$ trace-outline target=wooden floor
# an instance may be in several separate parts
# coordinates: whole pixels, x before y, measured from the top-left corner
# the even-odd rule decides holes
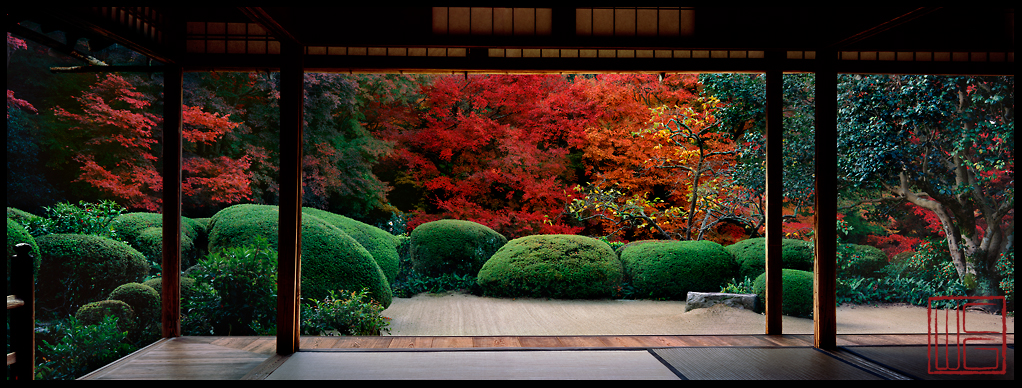
[[[82,379],[194,379],[223,380],[262,379],[285,359],[275,355],[275,337],[178,337],[161,340],[122,359],[82,377]],[[565,349],[643,349],[673,347],[788,346],[812,347],[812,335],[697,335],[665,336],[544,336],[416,337],[394,336],[366,337],[302,337],[300,346],[303,351],[342,349],[349,351],[368,350],[426,350],[470,348],[479,349],[509,348],[530,349],[552,348]],[[838,335],[838,346],[920,345],[927,344],[927,334],[866,335]],[[1014,345],[1014,334],[1008,334],[1007,342]]]

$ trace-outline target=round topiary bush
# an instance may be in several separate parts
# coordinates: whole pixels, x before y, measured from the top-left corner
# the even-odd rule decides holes
[[[502,246],[482,267],[476,280],[486,295],[509,297],[545,297],[563,299],[590,299],[611,297],[623,278],[622,264],[607,244],[589,237],[570,235],[534,235],[515,239]]]
[[[119,237],[141,252],[153,263],[161,263],[163,246],[162,241],[162,214],[140,212],[122,214],[115,218],[112,226]],[[181,243],[182,267],[186,268],[194,264],[198,258],[204,254],[206,242],[206,231],[203,225],[186,217],[182,217],[181,232]]]
[[[439,220],[422,224],[413,230],[410,236],[410,257],[414,271],[427,276],[439,276],[443,274],[475,275],[499,248],[507,243],[507,238],[486,226],[474,222],[458,220]]]
[[[134,328],[135,320],[135,314],[132,308],[125,302],[117,300],[105,300],[86,304],[80,307],[75,314],[75,318],[83,324],[88,325],[100,324],[105,316],[113,316],[117,318],[118,328],[123,331],[127,331]]]
[[[161,299],[159,293],[151,287],[140,283],[128,283],[117,287],[108,296],[107,300],[118,300],[127,303],[135,313],[135,316],[139,324],[146,325],[155,324],[159,319],[160,307]]]
[[[302,218],[302,253],[302,298],[321,299],[329,295],[329,291],[350,291],[368,288],[373,299],[385,307],[389,306],[393,297],[387,278],[371,254],[360,244],[342,230],[315,216],[304,214]],[[211,217],[209,229],[209,252],[231,247],[240,247],[254,244],[258,236],[266,238],[273,249],[278,249],[278,210],[277,206],[245,204],[228,207]]]
[[[889,262],[888,258],[884,252],[878,248],[866,245],[850,244],[839,244],[837,250],[838,276],[843,278],[858,277],[864,277],[877,278],[883,276],[882,270],[887,266]]]
[[[37,274],[40,262],[40,252],[37,244],[35,240],[27,231],[23,225],[11,218],[7,218],[7,254],[6,258],[7,266],[7,294],[11,295],[10,287],[11,259],[15,253],[14,248],[18,243],[27,243],[32,247],[31,254],[33,258],[34,264],[33,268],[34,274]]]
[[[636,294],[653,298],[665,298],[685,301],[688,292],[717,292],[729,280],[735,277],[737,270],[737,264],[733,256],[718,243],[704,240],[702,241],[677,241],[649,242],[629,247],[621,252],[621,261],[624,267],[627,280],[635,289]]]
[[[740,279],[748,278],[753,279],[765,272],[766,250],[766,241],[764,237],[742,240],[725,248],[734,255],[739,265],[739,271],[738,275]],[[782,249],[783,268],[809,271],[813,271],[813,264],[814,252],[812,243],[806,241],[794,239],[782,239]]]
[[[398,240],[391,234],[379,228],[344,216],[313,208],[303,208],[302,212],[319,218],[339,228],[361,244],[373,257],[376,262],[384,272],[389,282],[393,283],[398,273],[399,259],[397,248]]]
[[[789,269],[782,269],[782,293],[783,297],[782,306],[782,313],[786,315],[800,317],[811,317],[813,310],[813,273],[809,271],[805,271]],[[753,288],[754,292],[758,297],[758,306],[765,306],[765,284],[766,274],[764,273],[756,278],[753,283]]]
[[[63,310],[68,313],[87,303],[105,298],[111,291],[122,284],[141,281],[150,272],[150,263],[141,253],[125,243],[107,238],[93,235],[65,234],[49,234],[35,238],[42,256],[36,291],[37,305],[42,308]]]

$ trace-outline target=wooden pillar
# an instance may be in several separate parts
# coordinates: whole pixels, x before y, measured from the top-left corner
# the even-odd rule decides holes
[[[182,107],[183,71],[180,66],[168,65],[164,72],[163,162],[163,193],[162,206],[163,234],[162,238],[163,244],[161,295],[162,303],[161,311],[162,333],[164,338],[181,336],[180,304],[181,298],[180,287],[181,265],[181,222],[182,176],[181,172],[182,162]]]
[[[815,113],[816,145],[815,176],[815,218],[814,303],[813,315],[814,319],[814,347],[825,349],[836,349],[836,236],[837,189],[836,172],[837,92],[836,52],[832,50],[821,50],[816,53],[819,66],[815,75],[815,96],[816,108]]]
[[[291,354],[299,350],[300,319],[301,239],[300,233],[301,221],[303,108],[304,85],[303,46],[290,42],[282,42],[282,57],[280,77],[280,196],[278,230],[278,262],[277,353],[281,355]]]
[[[35,306],[34,285],[37,272],[36,259],[31,252],[32,246],[26,243],[19,243],[14,246],[14,256],[9,258],[11,267],[9,288],[16,301],[8,298],[9,333],[10,349],[13,353],[8,352],[9,380],[29,381],[34,379],[35,371]],[[10,363],[12,354],[15,358],[13,364]]]
[[[782,242],[783,190],[783,129],[782,125],[783,91],[783,74],[776,65],[766,72],[766,166],[765,170],[766,220],[766,293],[765,297],[766,335],[782,335],[782,273],[783,263],[781,246]]]

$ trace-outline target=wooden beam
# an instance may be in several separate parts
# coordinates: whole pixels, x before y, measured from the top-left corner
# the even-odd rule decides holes
[[[815,93],[816,156],[815,165],[815,221],[814,300],[813,304],[814,334],[814,347],[824,349],[836,349],[836,214],[837,210],[836,153],[836,143],[837,121],[837,73],[833,65],[836,55],[834,51],[817,52],[820,66],[815,75],[816,88]]]
[[[163,252],[162,263],[163,277],[161,283],[161,313],[162,335],[165,338],[181,336],[180,302],[181,252],[182,184],[182,124],[183,72],[181,66],[164,66],[163,173],[163,211],[162,215],[163,225],[162,230]]]
[[[280,195],[278,233],[278,292],[277,315],[277,354],[286,355],[296,352],[299,347],[300,321],[301,238],[300,231],[301,226],[302,158],[304,75],[302,47],[292,43],[283,43],[282,48],[282,60],[280,84]]]
[[[766,334],[775,335],[782,335],[782,302],[783,298],[782,275],[783,262],[782,253],[783,181],[783,73],[778,70],[766,71],[766,166],[765,170],[766,220],[766,293],[765,298]],[[782,51],[768,54],[783,55]]]

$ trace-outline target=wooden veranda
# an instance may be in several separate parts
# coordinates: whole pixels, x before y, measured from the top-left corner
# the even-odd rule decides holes
[[[328,340],[299,338],[302,123],[303,76],[305,72],[501,73],[730,72],[765,72],[767,87],[766,189],[767,286],[764,336],[746,338],[751,341],[780,338],[824,350],[834,350],[849,337],[838,337],[835,328],[835,270],[836,158],[822,152],[816,161],[816,190],[815,333],[811,336],[781,337],[781,192],[781,76],[788,72],[815,72],[817,148],[833,147],[837,122],[834,80],[838,73],[878,73],[1014,75],[1014,9],[986,7],[853,6],[781,7],[745,3],[732,7],[557,7],[547,8],[441,7],[74,7],[47,5],[21,5],[8,12],[8,31],[83,60],[83,67],[63,70],[85,72],[122,71],[163,72],[165,83],[163,201],[163,233],[162,340],[131,358],[138,360],[169,349],[170,344],[204,343],[205,339],[180,338],[180,276],[180,269],[182,74],[187,71],[280,71],[280,180],[278,335],[274,340],[257,339],[259,354],[290,355]],[[160,65],[139,67],[97,66],[71,42],[59,42],[17,25],[26,19],[48,29],[88,38],[94,50],[110,43],[121,44],[153,59]],[[248,339],[215,339],[229,344]],[[466,346],[466,339],[456,339],[454,347]],[[615,341],[633,341],[632,337],[616,337]],[[445,342],[437,337],[420,341]],[[518,338],[518,343],[541,340]]]

